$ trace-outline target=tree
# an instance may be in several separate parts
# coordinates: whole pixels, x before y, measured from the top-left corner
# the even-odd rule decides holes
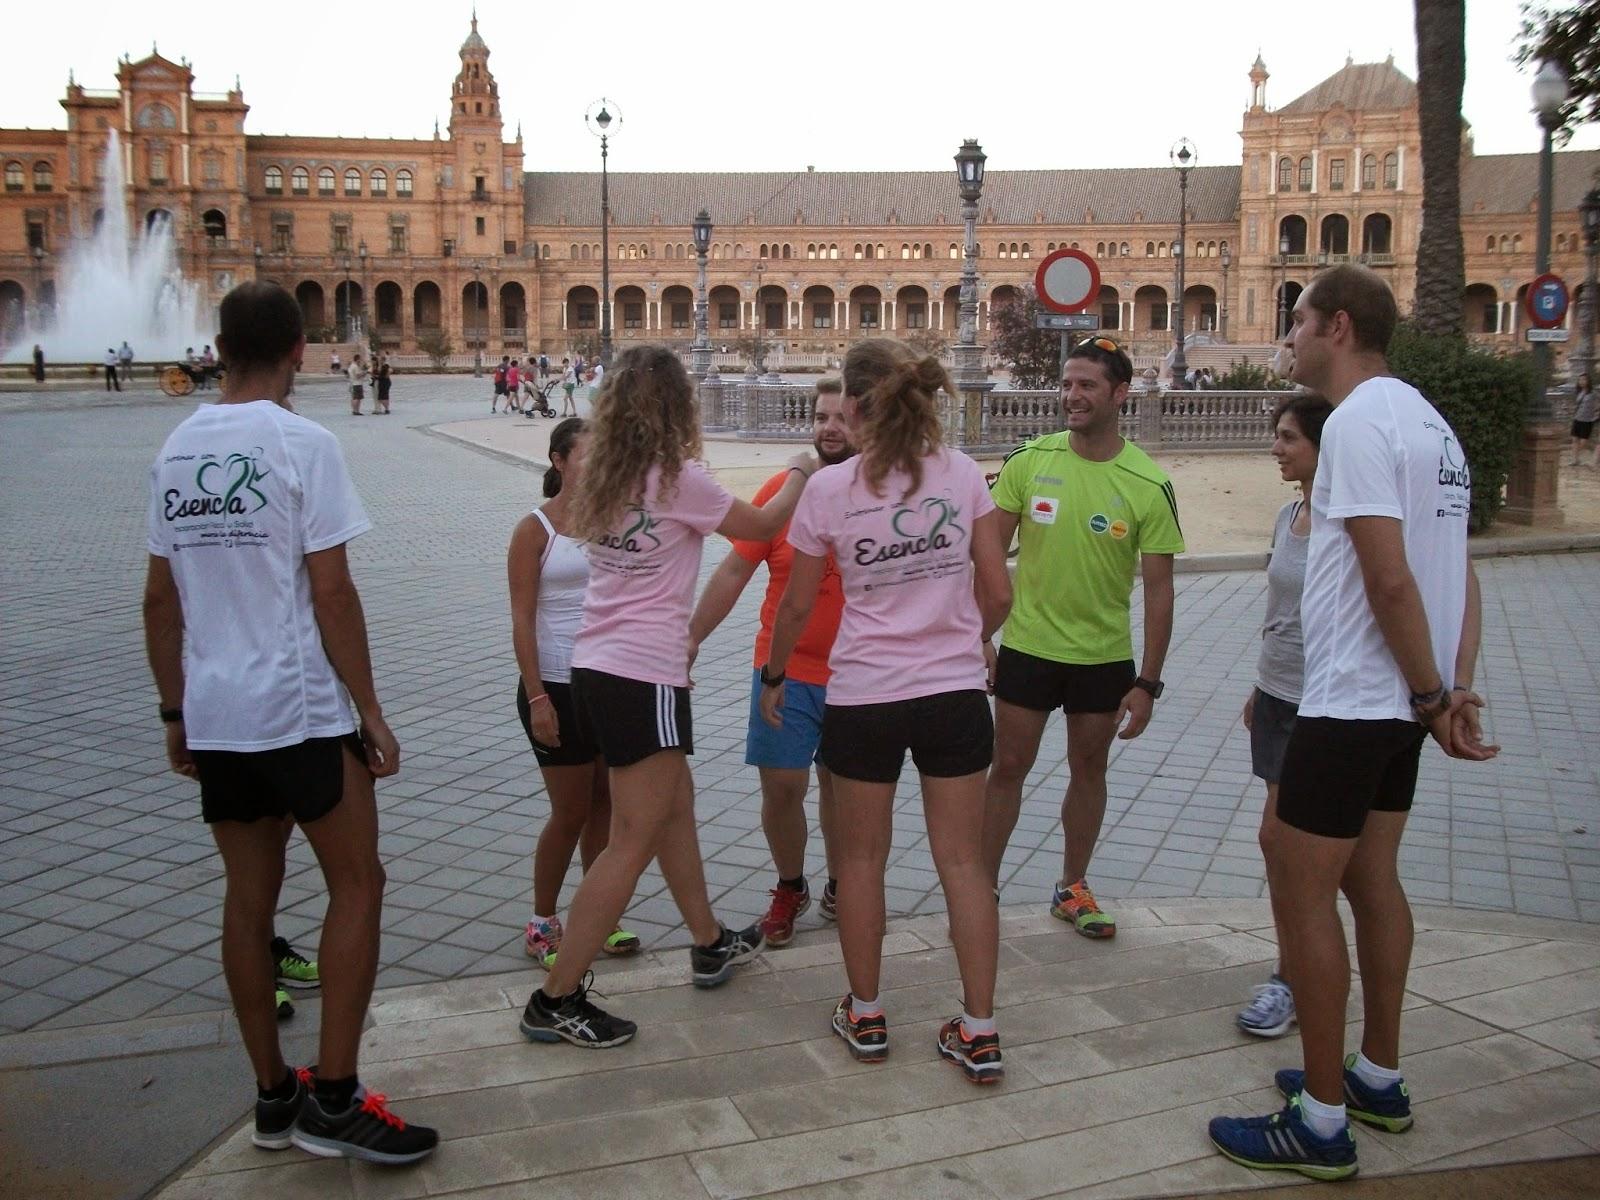
[[[436,371],[442,371],[445,367],[452,350],[449,338],[441,328],[426,328],[419,331],[416,338],[418,348],[430,358]]]
[[[1060,363],[1060,334],[1034,328],[1035,316],[1042,311],[1032,285],[1023,288],[1021,301],[1000,303],[991,307],[990,350],[1008,366],[1014,386],[1026,390],[1056,388],[1059,379]]]
[[[1578,125],[1600,121],[1600,0],[1584,0],[1559,8],[1523,0],[1515,63],[1524,66],[1547,60],[1561,65],[1569,79],[1569,97],[1561,111],[1561,124],[1556,137],[1564,145]]]
[[[1465,76],[1465,27],[1464,0],[1415,0],[1415,21],[1418,52],[1418,101],[1423,172],[1422,230],[1418,246],[1414,317],[1423,333],[1461,337],[1463,330],[1462,294],[1465,288],[1464,245],[1461,231],[1460,166],[1463,133],[1461,107]]]
[[[910,331],[904,335],[902,340],[922,355],[940,358],[944,356],[948,348],[948,341],[945,336],[936,330],[923,328]]]

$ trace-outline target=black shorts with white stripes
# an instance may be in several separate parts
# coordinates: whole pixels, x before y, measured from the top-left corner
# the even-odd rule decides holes
[[[609,767],[627,767],[665,749],[693,754],[692,718],[689,689],[631,679],[588,668],[573,667],[571,678],[572,696],[581,735],[596,746]]]

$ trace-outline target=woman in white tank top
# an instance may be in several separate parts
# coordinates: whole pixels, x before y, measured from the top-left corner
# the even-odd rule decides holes
[[[516,700],[519,717],[540,765],[552,811],[536,845],[533,865],[534,909],[525,931],[525,951],[548,970],[560,945],[563,930],[557,913],[559,894],[574,853],[580,846],[585,869],[607,845],[611,807],[606,766],[591,739],[579,728],[571,701],[570,678],[573,644],[581,624],[590,565],[582,545],[567,535],[568,484],[581,470],[587,423],[571,417],[553,428],[549,448],[550,466],[544,477],[545,504],[520,521],[513,533],[508,558],[514,648],[520,676]],[[639,938],[618,928],[603,944],[608,954],[627,954],[639,949]]]

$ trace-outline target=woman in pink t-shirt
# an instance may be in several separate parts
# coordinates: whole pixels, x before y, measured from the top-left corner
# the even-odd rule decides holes
[[[531,996],[519,1026],[529,1040],[599,1047],[618,1045],[634,1036],[636,1024],[605,1013],[588,1001],[584,974],[621,918],[644,868],[656,858],[694,940],[689,957],[696,986],[715,987],[764,946],[758,923],[739,931],[727,931],[713,916],[707,897],[693,813],[693,784],[686,757],[693,749],[688,684],[688,630],[704,537],[713,531],[738,539],[770,539],[787,522],[817,461],[808,451],[791,459],[792,478],[761,509],[730,495],[700,463],[701,441],[693,386],[675,354],[660,346],[641,346],[624,352],[595,397],[584,471],[574,490],[569,522],[574,535],[587,543],[590,572],[570,673],[578,726],[608,764],[613,816],[610,843],[588,868],[570,907],[567,929],[544,986]]]
[[[775,725],[781,721],[785,665],[810,612],[829,554],[837,563],[846,600],[834,649],[818,758],[834,776],[840,937],[850,989],[834,1010],[832,1027],[859,1060],[882,1060],[888,1053],[887,1025],[879,996],[884,890],[894,792],[908,749],[920,773],[930,845],[944,893],[964,990],[964,1012],[940,1029],[937,1050],[977,1083],[995,1082],[1004,1074],[992,1009],[998,938],[996,898],[981,855],[985,779],[993,747],[986,644],[1010,611],[1011,588],[993,504],[981,470],[968,456],[942,446],[937,391],[958,394],[941,365],[896,341],[877,339],[856,343],[843,362],[844,414],[860,452],[854,460],[822,469],[805,491],[788,530],[794,559],[763,672],[762,716]]]

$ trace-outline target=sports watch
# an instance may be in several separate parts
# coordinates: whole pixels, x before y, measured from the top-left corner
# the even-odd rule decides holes
[[[1132,685],[1145,691],[1154,699],[1160,699],[1164,691],[1164,682],[1158,680],[1152,681],[1138,675]]]

